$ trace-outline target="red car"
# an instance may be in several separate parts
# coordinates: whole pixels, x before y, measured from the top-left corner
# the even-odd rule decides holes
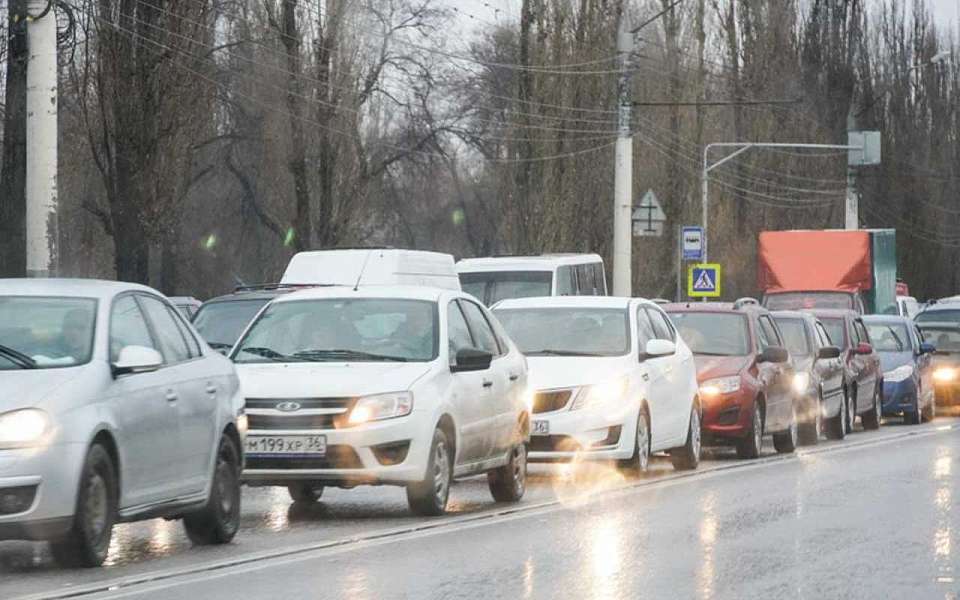
[[[868,331],[860,315],[852,310],[820,309],[809,311],[820,320],[834,345],[840,348],[842,361],[844,366],[844,390],[848,403],[846,414],[848,419],[847,432],[851,432],[856,418],[859,414],[864,429],[878,429],[881,423],[883,375],[879,357],[872,346]]]
[[[713,445],[734,445],[740,458],[755,458],[761,454],[764,433],[772,433],[776,451],[783,453],[793,452],[797,444],[798,432],[798,409],[792,387],[794,373],[780,332],[769,311],[753,302],[699,303],[673,304],[664,307],[695,356],[703,412],[702,425],[703,443]]]

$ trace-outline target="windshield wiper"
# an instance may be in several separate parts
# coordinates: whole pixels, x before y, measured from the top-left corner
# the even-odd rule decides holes
[[[378,361],[403,362],[409,362],[408,358],[390,355],[384,355],[353,350],[343,349],[311,350],[297,351],[294,356],[298,358],[309,360],[355,360]]]
[[[286,355],[269,348],[263,347],[245,347],[239,352],[245,352],[271,360],[275,362],[296,361],[304,361],[305,359],[295,356]]]
[[[723,357],[734,356],[736,355],[725,353],[710,352],[700,351],[695,351],[694,354],[701,356],[710,356]]]
[[[209,346],[213,349],[218,350],[228,350],[234,347],[230,344],[215,342],[207,342]]]
[[[892,327],[888,327],[888,330],[895,340],[897,345],[898,351],[901,352],[904,350],[904,346],[902,340],[897,334]]]
[[[541,350],[525,352],[527,356],[534,355],[552,356],[565,357],[576,357],[580,356],[593,357],[598,357],[607,356],[604,354],[579,351],[571,351],[551,349],[543,349]]]
[[[0,345],[0,354],[6,357],[16,364],[25,369],[36,369],[38,366],[35,360],[29,356],[25,354],[7,346]]]

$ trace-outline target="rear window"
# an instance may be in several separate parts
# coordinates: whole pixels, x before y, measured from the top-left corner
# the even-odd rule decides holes
[[[668,314],[679,333],[694,354],[713,356],[742,356],[750,354],[750,349],[747,317],[741,314],[698,312],[672,312]]]
[[[796,318],[775,318],[783,337],[785,345],[789,352],[793,356],[809,356],[811,353],[809,342],[803,321]]]
[[[923,311],[916,315],[915,321],[920,322],[947,322],[960,323],[960,310],[934,310],[930,311]]]
[[[203,305],[194,318],[193,325],[210,346],[216,349],[227,349],[231,348],[249,323],[269,300],[265,299],[251,299],[245,300],[215,302]]]
[[[867,328],[873,347],[880,352],[902,352],[911,349],[911,340],[909,332],[905,324],[891,323],[868,323]]]
[[[826,309],[855,309],[853,295],[845,292],[785,292],[765,295],[764,306],[770,310]]]
[[[955,328],[921,327],[921,330],[926,341],[933,344],[935,348],[938,352],[944,352],[955,353],[960,352],[960,329]]]
[[[552,296],[553,274],[549,271],[502,271],[494,272],[461,273],[459,276],[462,288],[466,292],[474,296],[488,306],[492,306],[501,300],[519,298]]]

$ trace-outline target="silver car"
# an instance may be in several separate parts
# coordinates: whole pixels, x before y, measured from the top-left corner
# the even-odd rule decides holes
[[[49,540],[56,560],[68,566],[98,566],[105,561],[114,523],[159,517],[183,518],[189,538],[196,544],[227,543],[234,537],[239,525],[244,420],[238,380],[231,362],[209,348],[168,300],[147,286],[104,281],[0,279],[0,539]]]

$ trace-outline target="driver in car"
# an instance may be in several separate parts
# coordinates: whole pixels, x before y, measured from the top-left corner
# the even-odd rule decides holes
[[[79,362],[87,356],[91,342],[90,329],[90,314],[86,311],[79,309],[75,309],[66,313],[63,320],[59,338],[51,349],[54,358],[65,359],[70,359],[74,362]]]
[[[404,321],[390,337],[407,352],[410,358],[426,359],[433,355],[434,341],[433,337],[432,316],[429,311],[421,310],[412,310],[407,313]]]

